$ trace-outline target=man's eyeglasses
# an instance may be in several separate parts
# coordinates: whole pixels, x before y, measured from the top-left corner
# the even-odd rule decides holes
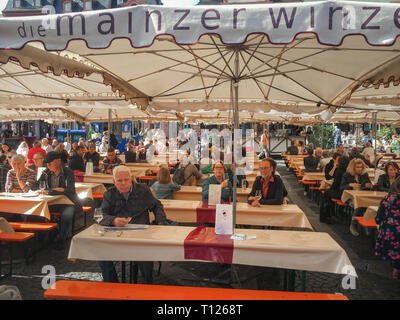
[[[215,166],[214,169],[224,169],[224,167],[220,166]]]

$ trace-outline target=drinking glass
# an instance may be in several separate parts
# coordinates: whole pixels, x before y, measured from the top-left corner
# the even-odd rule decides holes
[[[41,180],[39,186],[41,193],[40,191],[41,197],[44,197],[44,191],[46,188],[46,183],[43,179],[42,182]]]
[[[255,197],[257,201],[260,201],[262,197],[262,193],[261,190],[256,190],[255,193]]]
[[[99,224],[103,218],[103,213],[101,208],[96,208],[93,217],[97,224]]]
[[[101,234],[99,235],[103,236],[105,232],[103,226],[100,225],[101,220],[102,222],[103,217],[103,213],[101,208],[97,208],[94,213],[93,217],[95,221],[95,223],[93,227],[96,234]]]

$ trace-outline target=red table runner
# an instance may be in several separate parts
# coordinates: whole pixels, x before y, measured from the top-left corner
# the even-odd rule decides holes
[[[211,206],[208,205],[208,202],[203,201],[201,206],[196,208],[196,223],[215,223],[216,207],[215,205]],[[223,202],[220,204],[230,204],[230,202]]]
[[[232,235],[217,235],[214,228],[208,228],[203,226],[199,226],[188,234],[184,242],[184,259],[193,259],[232,264],[233,252],[233,241],[230,237]]]

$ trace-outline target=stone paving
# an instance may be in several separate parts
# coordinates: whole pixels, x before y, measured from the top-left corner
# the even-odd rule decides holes
[[[364,234],[354,238],[348,231],[348,226],[338,223],[328,225],[319,222],[319,211],[317,205],[309,198],[303,196],[303,186],[299,184],[293,173],[287,171],[282,161],[278,161],[279,165],[278,169],[288,190],[291,202],[299,205],[307,216],[315,231],[329,233],[345,250],[358,274],[354,289],[346,289],[342,287],[342,275],[312,272],[306,272],[307,284],[306,291],[311,292],[334,293],[342,293],[352,300],[380,299],[385,300],[400,299],[400,282],[391,279],[391,266],[387,263],[374,256],[374,251],[370,240]],[[26,265],[19,251],[15,252],[17,261],[14,265],[13,276],[0,281],[0,285],[6,284],[17,286],[21,293],[22,298],[28,300],[44,300],[42,282],[46,283],[46,278],[42,278],[48,273],[42,273],[43,266],[50,265],[55,267],[57,280],[67,279],[76,280],[102,281],[101,272],[96,262],[78,260],[73,262],[67,260],[68,248],[62,251],[57,251],[48,246],[38,252],[35,261],[29,265]],[[225,273],[220,279],[212,279],[218,274],[226,270],[231,270],[228,265],[197,262],[163,262],[159,276],[157,270],[159,264],[155,261],[154,284],[235,288],[239,287],[238,283],[232,283],[233,277],[230,272]],[[239,265],[233,267],[240,276],[242,289],[283,290],[283,271],[276,269]],[[296,291],[301,291],[301,283],[300,272],[296,272]],[[3,269],[7,271],[8,265],[3,264]],[[83,221],[77,221],[78,226]],[[121,270],[118,264],[116,270]]]

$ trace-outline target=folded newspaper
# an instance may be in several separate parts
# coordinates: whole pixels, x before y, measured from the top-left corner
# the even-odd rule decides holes
[[[104,226],[104,230],[107,231],[115,231],[132,230],[145,230],[149,228],[149,225],[141,224],[127,224],[126,226],[122,227],[116,227]]]

